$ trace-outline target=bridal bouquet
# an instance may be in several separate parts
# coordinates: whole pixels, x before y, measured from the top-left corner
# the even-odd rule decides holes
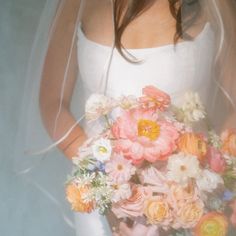
[[[236,186],[235,182],[236,176],[236,130],[226,130],[219,136],[212,130],[207,133],[199,133],[194,131],[194,123],[204,119],[206,113],[197,93],[190,92],[186,93],[182,106],[177,107],[172,104],[169,95],[152,86],[148,86],[143,89],[141,97],[126,96],[116,99],[99,94],[93,94],[86,103],[86,118],[91,122],[99,123],[101,128],[100,133],[91,137],[78,149],[77,155],[73,159],[74,167],[73,172],[69,178],[66,189],[67,197],[74,211],[89,213],[97,208],[101,214],[105,214],[107,210],[111,210],[118,218],[128,218],[146,225],[155,225],[162,231],[168,231],[170,235],[222,236],[227,234],[229,226],[236,225]]]

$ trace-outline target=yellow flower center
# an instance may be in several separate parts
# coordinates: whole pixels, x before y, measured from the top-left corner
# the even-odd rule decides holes
[[[165,205],[160,203],[161,204],[157,205],[156,212],[156,218],[159,220],[163,220],[161,219],[165,218],[167,211],[166,213],[166,209]]]
[[[98,147],[99,153],[103,154],[107,153],[108,150],[106,150],[108,149],[103,146],[100,146]]]
[[[123,171],[123,166],[120,164],[117,165],[117,170],[121,171],[122,169]]]
[[[118,190],[119,188],[120,187],[116,184],[113,185],[114,190]]]
[[[205,143],[201,140],[198,140],[198,143],[197,143],[199,151],[203,153],[205,153],[206,149]]]
[[[154,141],[159,137],[160,133],[160,127],[156,122],[149,120],[142,119],[138,121],[138,136],[143,136],[148,138],[152,141]]]
[[[187,167],[183,165],[181,165],[180,168],[181,171],[186,171],[187,169]]]
[[[221,224],[216,220],[212,219],[213,220],[209,220],[205,222],[204,222],[201,228],[202,229],[201,231],[202,235],[211,236],[218,236],[223,235],[225,234],[221,231],[225,231],[224,230]]]

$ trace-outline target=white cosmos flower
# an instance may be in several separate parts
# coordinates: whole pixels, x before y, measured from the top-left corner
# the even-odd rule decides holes
[[[102,115],[106,115],[117,105],[114,99],[113,99],[102,94],[92,94],[88,99],[85,106],[85,110],[86,118],[89,120],[95,120],[102,116]]]
[[[190,92],[186,92],[184,98],[185,96],[185,101],[181,108],[183,118],[184,122],[195,122],[205,118],[205,110],[203,105],[198,94],[199,93],[188,91]]]
[[[136,107],[137,107],[138,103],[136,97],[135,97],[131,95],[129,96],[122,96],[122,97],[118,99],[119,105],[121,108],[126,109],[130,109]]]
[[[112,200],[114,202],[119,202],[121,200],[127,199],[131,197],[132,193],[131,189],[129,184],[117,184],[113,185],[114,188],[115,189],[113,193]]]
[[[173,155],[169,157],[167,167],[168,172],[167,173],[167,178],[180,184],[185,185],[187,184],[190,178],[194,178],[195,179],[199,176],[200,172],[199,162],[196,156],[184,154],[185,153],[179,153]]]
[[[216,173],[213,172],[206,169],[204,169],[198,177],[196,181],[196,183],[198,187],[201,191],[210,192],[214,191],[218,186],[219,185],[224,183],[222,177]]]
[[[94,142],[94,144],[92,146],[93,156],[99,161],[103,162],[110,159],[112,152],[112,148],[111,141],[108,139],[101,138]]]

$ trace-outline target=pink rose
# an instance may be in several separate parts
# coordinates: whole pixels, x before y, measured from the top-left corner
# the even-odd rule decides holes
[[[156,113],[150,110],[138,109],[134,109],[132,110],[126,111],[119,117],[117,119],[112,128],[112,132],[115,139],[115,150],[122,153],[126,158],[132,160],[132,164],[140,164],[144,160],[154,163],[158,160],[166,160],[171,153],[176,149],[176,142],[179,136],[179,134],[176,128],[172,123],[165,121],[161,120],[159,121]]]
[[[153,86],[145,86],[147,87],[143,88],[142,92],[144,96],[140,98],[140,102],[142,103],[144,107],[149,108],[153,108],[158,109],[162,111],[166,110],[166,109],[169,105],[171,100],[169,95]]]
[[[112,210],[115,215],[119,218],[126,217],[135,217],[142,216],[144,212],[144,204],[146,200],[150,198],[152,194],[151,189],[147,187],[137,186],[133,186],[132,189],[132,194],[130,198],[126,199],[121,201],[116,204],[113,204]]]
[[[211,169],[212,170],[217,173],[221,173],[225,171],[226,165],[226,163],[223,157],[221,152],[214,147],[209,147],[208,149],[207,156],[207,160],[209,165]]]
[[[150,167],[143,170],[141,172],[139,175],[139,179],[140,179],[142,185],[149,185],[153,192],[159,193],[163,193],[167,194],[169,191],[168,181],[166,177],[163,173],[152,166],[150,166]]]

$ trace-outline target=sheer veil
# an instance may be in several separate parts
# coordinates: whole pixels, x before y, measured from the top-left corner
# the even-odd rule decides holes
[[[68,173],[70,173],[72,165],[56,147],[62,140],[66,138],[77,124],[83,122],[84,116],[83,112],[85,97],[83,85],[77,80],[74,89],[74,94],[72,99],[71,110],[75,117],[75,123],[66,130],[61,136],[56,139],[52,139],[47,132],[42,121],[39,102],[40,98],[40,89],[45,63],[45,59],[53,36],[60,26],[60,19],[68,18],[69,23],[67,33],[68,38],[62,37],[55,46],[56,50],[60,50],[61,45],[67,47],[66,53],[57,58],[59,67],[61,61],[65,61],[61,75],[62,78],[59,90],[60,96],[60,102],[52,129],[56,132],[57,126],[57,121],[60,116],[61,108],[64,94],[64,90],[68,81],[71,59],[77,37],[77,30],[80,24],[80,19],[86,0],[47,0],[41,15],[28,63],[27,77],[23,92],[23,99],[19,103],[21,110],[19,116],[18,127],[14,149],[15,156],[14,165],[14,172],[28,183],[33,185],[48,200],[49,204],[54,204],[61,216],[70,227],[74,228],[74,215],[69,211],[69,205],[65,199],[64,189]],[[108,75],[107,68],[112,56],[108,56],[101,75],[101,83]],[[74,8],[74,15],[70,17],[65,8]],[[99,90],[101,93],[105,84],[101,84]],[[112,54],[113,48],[112,46],[110,55]],[[37,211],[33,214],[37,215]]]
[[[75,82],[71,108],[76,120],[73,125],[64,129],[60,136],[55,139],[50,138],[43,125],[40,113],[39,99],[40,87],[46,55],[53,35],[58,34],[57,45],[53,46],[54,50],[66,51],[66,53],[60,53],[54,65],[58,63],[58,70],[63,78],[61,79],[60,88],[56,88],[60,94],[60,101],[52,130],[57,130],[57,122],[61,113],[64,90],[67,85],[68,79],[71,75],[70,70],[72,55],[77,43],[77,29],[84,22],[80,20],[83,15],[86,4],[91,1],[84,0],[80,1],[70,0],[47,0],[41,18],[37,31],[28,64],[27,82],[22,92],[25,96],[21,102],[21,111],[19,122],[15,148],[15,172],[22,178],[39,188],[51,204],[55,204],[60,210],[60,212],[68,224],[73,227],[73,222],[67,213],[69,207],[64,200],[63,189],[63,185],[66,179],[66,175],[70,172],[71,164],[56,148],[57,144],[64,140],[78,124],[83,125],[84,119],[84,106],[85,100],[89,95],[84,86],[79,79]],[[212,65],[211,83],[208,89],[208,100],[206,105],[209,110],[209,118],[213,127],[220,131],[224,125],[236,127],[235,121],[233,117],[236,111],[236,65],[236,0],[199,0],[200,7],[205,10],[207,20],[211,25],[214,32],[214,59]],[[110,47],[110,52],[106,59],[103,69],[100,73],[100,85],[94,88],[95,92],[105,93],[107,82],[109,78],[109,70],[115,48],[114,43]],[[61,36],[58,33],[58,27],[62,27],[60,21],[66,13],[66,8],[71,4],[77,14],[73,13],[69,19],[69,24]],[[189,7],[185,7],[182,12],[183,24],[185,20],[184,14],[188,14]],[[113,6],[113,0],[107,0],[109,6]],[[187,4],[191,4],[191,0],[182,0]],[[115,20],[111,17],[112,22]],[[57,185],[57,189],[53,187]]]

